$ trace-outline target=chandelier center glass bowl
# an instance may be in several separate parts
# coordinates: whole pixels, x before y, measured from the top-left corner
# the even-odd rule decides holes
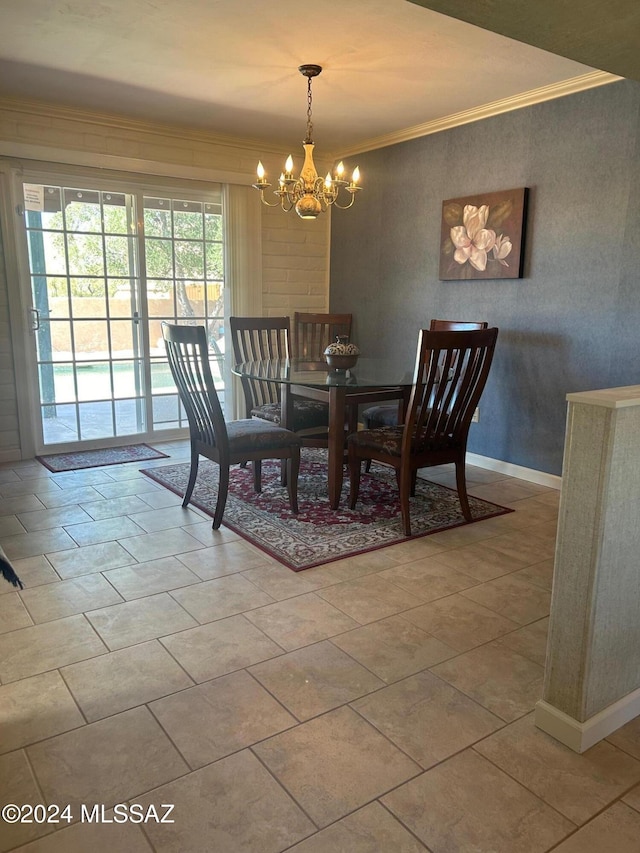
[[[360,175],[358,167],[354,168],[350,182],[343,177],[345,170],[342,162],[337,164],[333,178],[330,172],[323,178],[319,177],[313,160],[312,87],[312,79],[321,73],[322,66],[307,64],[299,67],[300,73],[307,78],[307,120],[306,135],[303,145],[305,159],[299,177],[294,177],[293,170],[294,166],[292,156],[288,157],[278,183],[278,188],[273,191],[278,200],[270,203],[264,193],[273,185],[267,181],[265,169],[259,160],[257,170],[257,182],[252,186],[260,191],[261,199],[264,204],[270,207],[280,206],[286,212],[294,209],[302,219],[315,219],[319,213],[334,205],[342,209],[348,209],[353,205],[356,195],[361,188],[358,184]]]

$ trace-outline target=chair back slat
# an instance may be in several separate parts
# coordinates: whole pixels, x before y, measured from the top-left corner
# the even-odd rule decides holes
[[[430,323],[430,331],[456,331],[477,330],[489,328],[487,321],[475,322],[459,321],[453,320],[432,319]]]
[[[235,363],[240,363],[265,359],[285,359],[289,357],[289,344],[290,322],[288,317],[239,317],[233,316],[229,319]],[[280,402],[280,384],[276,382],[257,381],[248,377],[241,377],[248,418],[252,408]]]
[[[180,326],[163,323],[162,330],[169,366],[188,420],[191,434],[201,442],[217,447],[222,453],[228,444],[228,439],[226,425],[210,369],[206,333],[204,326]]]
[[[485,385],[493,357],[498,329],[465,331],[439,331],[421,330],[419,339],[414,380],[403,436],[403,451],[416,454],[465,446],[470,422]]]
[[[338,335],[351,336],[352,314],[305,313],[294,312],[293,343],[292,351],[293,357],[308,361],[324,361],[324,351],[329,344],[334,342]]]

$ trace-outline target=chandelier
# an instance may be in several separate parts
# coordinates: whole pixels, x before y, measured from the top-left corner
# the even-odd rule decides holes
[[[278,200],[270,203],[263,193],[273,185],[267,181],[263,165],[259,161],[257,169],[257,182],[252,186],[260,191],[261,201],[269,207],[281,206],[284,211],[288,212],[294,208],[299,216],[304,219],[315,219],[322,212],[332,205],[342,209],[349,209],[353,204],[357,193],[362,188],[358,186],[359,168],[355,167],[350,181],[343,178],[345,170],[342,162],[338,163],[333,178],[329,172],[324,179],[318,176],[313,160],[314,143],[312,137],[313,128],[312,119],[312,79],[320,74],[322,70],[321,66],[308,64],[299,66],[300,73],[307,78],[307,122],[306,135],[303,145],[305,156],[304,163],[298,178],[293,175],[294,166],[292,156],[288,157],[278,183],[278,188],[273,191]]]

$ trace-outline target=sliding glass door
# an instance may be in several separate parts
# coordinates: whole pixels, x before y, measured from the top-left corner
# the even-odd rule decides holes
[[[98,188],[83,180],[72,186],[29,183],[24,185],[26,238],[28,251],[35,358],[34,386],[38,388],[37,448],[113,445],[122,437],[153,438],[186,426],[164,354],[161,321],[205,325],[208,331],[213,373],[224,403],[224,230],[220,190],[211,192],[208,199],[126,190],[117,184]]]

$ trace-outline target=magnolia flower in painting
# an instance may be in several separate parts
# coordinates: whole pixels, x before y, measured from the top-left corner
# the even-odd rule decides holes
[[[451,240],[456,248],[454,259],[458,264],[462,265],[468,261],[477,271],[485,271],[487,262],[487,253],[494,248],[496,241],[496,233],[491,229],[485,228],[489,212],[489,205],[483,205],[479,208],[473,205],[465,205],[463,212],[463,225],[454,226],[451,230]],[[509,252],[512,247],[509,242]],[[505,256],[509,253],[505,250]]]
[[[504,266],[508,267],[509,266],[504,259],[508,256],[512,249],[512,243],[509,237],[501,234],[499,237],[496,237],[495,243],[492,249],[493,257],[497,260]]]

